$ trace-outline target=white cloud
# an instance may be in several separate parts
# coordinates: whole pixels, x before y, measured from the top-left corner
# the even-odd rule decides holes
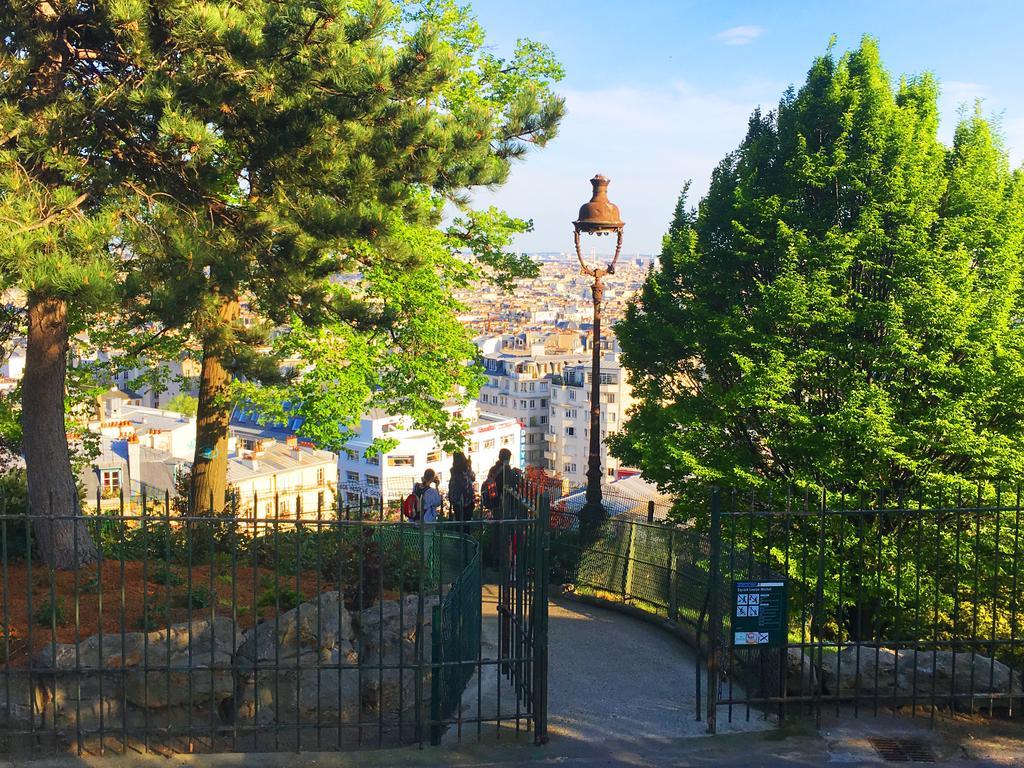
[[[750,25],[743,25],[733,27],[723,30],[715,35],[713,38],[727,45],[734,46],[746,45],[752,42],[762,35],[765,30],[761,27]]]
[[[534,219],[536,231],[517,240],[517,247],[525,250],[572,249],[572,221],[590,193],[589,178],[600,171],[612,180],[609,195],[620,207],[627,225],[623,253],[657,253],[677,198],[687,178],[694,180],[690,200],[694,205],[707,189],[712,169],[730,151],[736,148],[746,132],[748,118],[757,105],[773,109],[786,84],[756,80],[737,89],[702,89],[681,81],[661,88],[621,86],[591,91],[566,91],[567,113],[558,137],[549,147],[533,153],[526,162],[515,166],[508,184],[495,192],[476,195],[476,205],[498,204],[517,216]],[[611,244],[595,238],[592,244],[603,249]]]

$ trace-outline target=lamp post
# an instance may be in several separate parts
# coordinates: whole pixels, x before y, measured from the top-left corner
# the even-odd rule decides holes
[[[621,219],[618,207],[608,200],[607,191],[610,180],[598,174],[590,180],[593,188],[591,199],[580,208],[578,219],[573,222],[575,249],[583,274],[592,277],[593,323],[589,450],[587,475],[586,503],[581,513],[581,521],[590,523],[603,519],[604,511],[602,501],[601,434],[600,368],[601,354],[601,321],[603,292],[602,277],[607,274],[614,274],[622,243],[624,223]],[[607,235],[614,233],[617,237],[614,256],[606,268],[587,265],[583,258],[580,243],[580,234]]]

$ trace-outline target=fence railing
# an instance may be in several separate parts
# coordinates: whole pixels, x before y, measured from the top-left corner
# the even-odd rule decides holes
[[[710,528],[646,522],[637,515],[611,517],[588,529],[580,526],[576,510],[565,512],[554,532],[552,555],[554,580],[591,597],[624,604],[661,620],[684,636],[699,652],[694,700],[697,719],[705,712],[712,732],[721,708],[730,720],[738,707],[745,718],[754,709],[782,717],[811,714],[820,725],[823,712],[926,711],[933,719],[941,709],[1017,716],[1024,704],[1024,617],[1020,493],[992,490],[987,497],[949,499],[926,506],[891,498],[844,500],[841,495],[791,497],[773,502],[736,493],[708,493]],[[785,600],[781,642],[775,632],[737,632],[737,585],[783,585]]]
[[[346,505],[312,518],[217,515],[181,517],[167,498],[138,504],[138,512],[101,510],[84,516],[84,523],[99,558],[67,572],[50,569],[39,559],[32,519],[25,509],[12,510],[0,503],[0,755],[39,756],[70,748],[79,753],[154,751],[165,753],[315,749],[323,751],[437,742],[452,722],[503,725],[504,711],[461,711],[460,699],[474,675],[479,696],[501,676],[486,671],[534,660],[535,649],[483,652],[481,633],[481,538],[537,539],[535,517],[419,524],[402,519],[387,520],[378,500]]]

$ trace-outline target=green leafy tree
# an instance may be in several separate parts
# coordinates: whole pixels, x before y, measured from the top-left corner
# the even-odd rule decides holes
[[[169,399],[166,405],[167,409],[193,418],[197,414],[198,402],[197,398],[186,393],[180,393]]]
[[[553,137],[564,106],[548,85],[562,73],[543,46],[521,42],[509,61],[486,52],[482,30],[466,9],[451,2],[249,2],[170,3],[159,13],[141,10],[155,64],[140,95],[155,120],[140,133],[157,137],[148,198],[131,231],[130,311],[166,327],[187,328],[203,351],[191,493],[195,504],[218,512],[225,502],[228,422],[232,403],[241,396],[299,405],[310,431],[332,444],[342,425],[375,401],[429,419],[447,399],[474,386],[476,373],[466,365],[475,353],[456,321],[449,288],[484,275],[499,281],[532,268],[505,251],[508,235],[528,225],[497,212],[467,212],[444,231],[439,230],[445,205],[465,206],[468,189],[503,183],[513,160]],[[285,354],[304,356],[291,378],[281,369]],[[458,258],[462,248],[474,249],[476,262]]]
[[[709,192],[696,211],[686,209],[685,192],[663,244],[661,259],[617,330],[639,404],[613,443],[616,454],[695,505],[705,506],[707,484],[778,491],[792,485],[855,493],[877,491],[920,496],[972,486],[979,478],[1021,479],[1024,469],[1019,446],[1024,435],[1024,328],[1021,324],[1021,259],[1024,195],[1020,172],[1011,172],[997,132],[976,112],[960,123],[951,149],[937,141],[937,85],[929,75],[892,82],[880,63],[875,42],[865,38],[859,48],[837,58],[830,53],[815,60],[801,89],[788,91],[773,114],[753,113],[744,142],[715,169]]]

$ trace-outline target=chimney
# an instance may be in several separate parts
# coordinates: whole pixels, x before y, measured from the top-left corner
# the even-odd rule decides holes
[[[297,436],[293,435],[289,435],[286,439],[286,445],[290,448],[294,450],[298,450],[298,440]]]
[[[257,471],[259,467],[259,465],[256,453],[248,453],[245,458],[247,461],[249,466],[252,470]]]
[[[133,433],[127,437],[127,449],[128,471],[129,489],[135,482],[141,482],[141,447],[138,436]]]

